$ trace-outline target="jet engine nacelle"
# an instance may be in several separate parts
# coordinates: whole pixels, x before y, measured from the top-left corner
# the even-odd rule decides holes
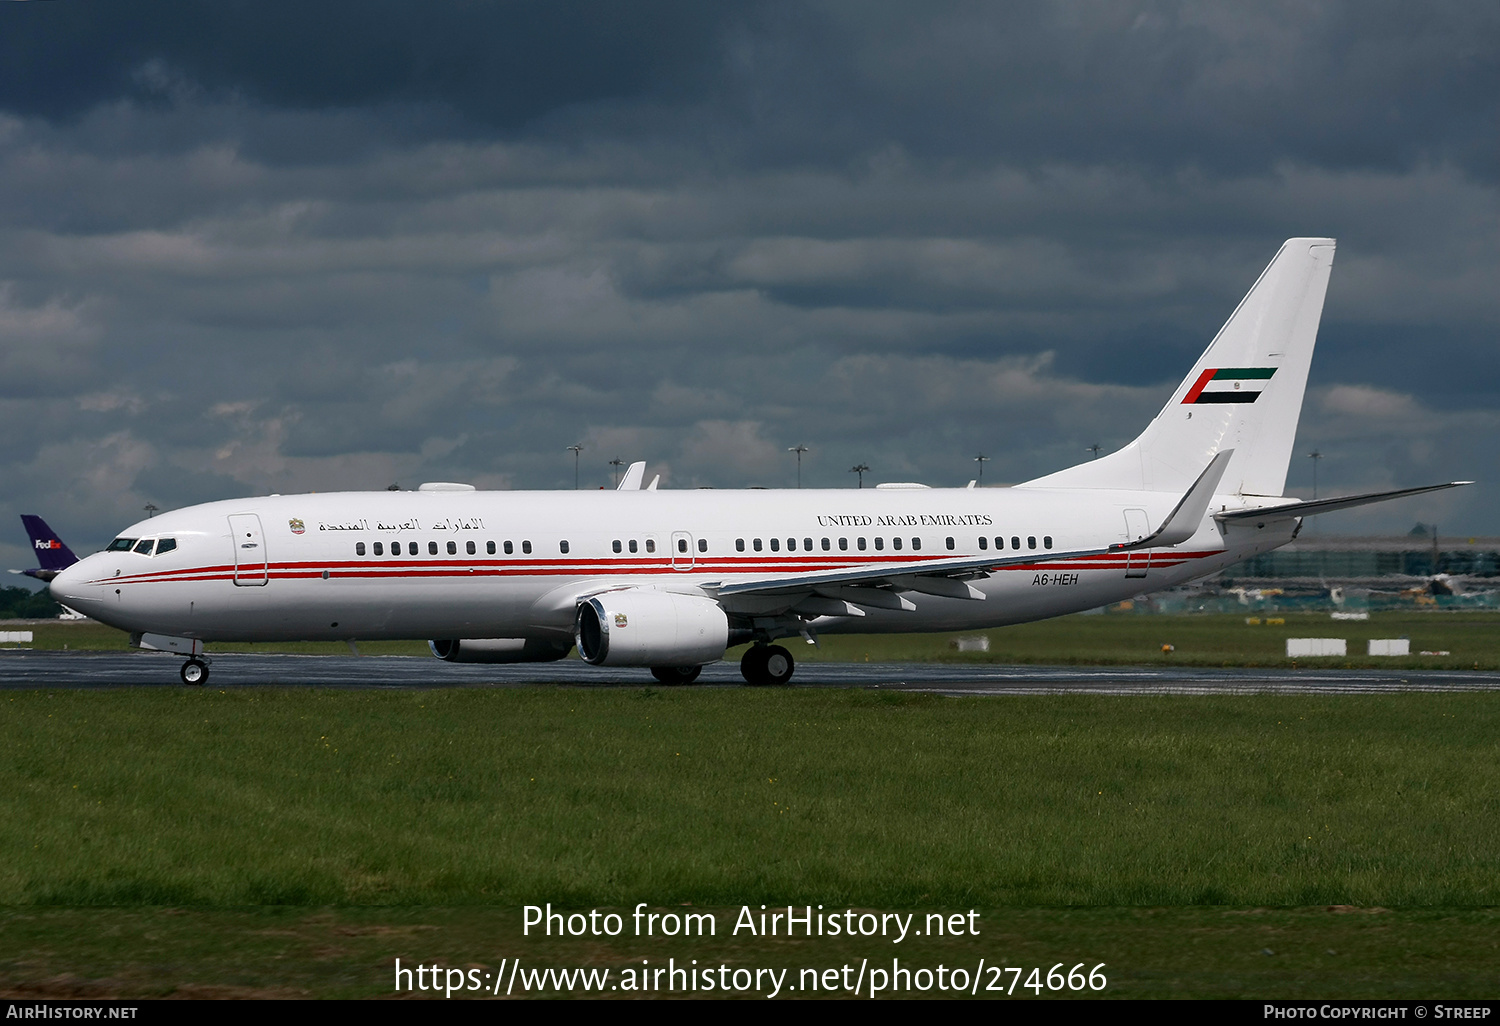
[[[555,661],[566,656],[572,649],[571,643],[517,638],[497,638],[493,639],[446,639],[429,641],[429,646],[435,656],[448,662],[473,663],[517,663]]]
[[[592,596],[578,606],[575,635],[581,657],[593,665],[689,667],[719,660],[728,646],[729,627],[726,614],[715,601],[704,597],[633,588]]]

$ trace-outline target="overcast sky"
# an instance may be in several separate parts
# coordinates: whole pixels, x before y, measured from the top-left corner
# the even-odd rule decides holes
[[[1154,414],[1286,236],[1332,235],[1340,242],[1288,488],[1310,495],[1315,447],[1322,494],[1475,478],[1480,487],[1323,520],[1328,533],[1404,530],[1420,519],[1455,533],[1500,534],[1500,6],[1475,3],[842,3],[114,2],[0,3],[0,562],[32,566],[16,513],[41,513],[78,549],[98,548],[150,503],[165,508],[239,495],[458,480],[498,488],[573,487],[572,444],[581,444],[584,487],[608,483],[610,458],[645,459],[667,487],[793,485],[800,442],[805,486],[853,487],[856,462],[873,468],[867,479],[963,485],[985,453],[985,482],[1023,481],[1128,442]]]

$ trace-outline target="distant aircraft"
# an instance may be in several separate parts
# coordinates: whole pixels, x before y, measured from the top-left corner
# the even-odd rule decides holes
[[[60,572],[78,562],[78,558],[40,516],[22,514],[21,519],[30,539],[33,551],[40,565],[39,568],[9,571],[15,574],[23,574],[48,583]]]
[[[787,684],[795,661],[779,639],[823,633],[950,631],[1001,626],[1085,610],[1205,576],[1294,539],[1305,516],[1466,484],[1459,482],[1308,502],[1284,496],[1284,485],[1334,253],[1333,239],[1301,238],[1287,241],[1163,408],[1137,439],[1115,453],[1009,488],[931,489],[915,486],[830,490],[661,491],[641,487],[643,464],[634,465],[613,492],[479,492],[466,485],[432,484],[416,490],[275,496],[215,502],[162,514],[124,530],[107,548],[58,574],[49,585],[56,600],[133,634],[136,645],[183,653],[182,680],[199,685],[206,679],[205,641],[428,639],[435,655],[452,661],[524,662],[560,659],[576,645],[585,662],[605,667],[647,667],[662,682],[688,684],[732,645],[750,643],[740,669],[751,684]]]

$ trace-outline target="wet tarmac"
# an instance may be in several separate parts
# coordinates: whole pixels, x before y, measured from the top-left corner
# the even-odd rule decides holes
[[[883,688],[957,695],[1100,694],[1127,695],[1186,694],[1358,694],[1500,690],[1500,672],[1375,670],[1001,666],[990,664],[801,663],[797,668],[791,687]],[[208,685],[220,688],[295,686],[402,689],[458,687],[660,687],[645,668],[595,668],[573,658],[554,663],[511,665],[449,664],[433,658],[402,656],[359,657],[257,654],[226,654],[213,657]],[[11,650],[0,653],[0,689],[182,687],[178,674],[180,656],[141,653],[89,653]],[[694,686],[745,686],[736,664],[727,662],[708,665]]]

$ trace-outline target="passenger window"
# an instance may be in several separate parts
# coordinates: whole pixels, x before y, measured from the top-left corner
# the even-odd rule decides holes
[[[708,547],[706,539],[699,538],[697,542],[698,551],[706,553]]]
[[[762,540],[759,538],[755,538],[752,543],[754,551],[762,551]]]
[[[812,551],[813,547],[813,540],[810,538],[804,538],[803,543],[804,550],[808,551]]]
[[[893,537],[892,544],[893,549],[898,550],[902,550],[902,539],[899,537]]]
[[[742,552],[745,551],[745,546],[744,539],[738,538],[735,543],[736,551]]]
[[[953,537],[950,536],[946,538],[946,548],[949,550],[953,550],[955,547],[955,541]]]
[[[156,551],[156,555],[161,555],[176,548],[177,544],[175,538],[162,538],[158,543]]]
[[[856,541],[857,548],[862,551],[866,549],[866,539],[863,537],[859,537]]]
[[[532,546],[530,540],[523,540],[521,547],[523,554],[530,554],[532,551]]]
[[[774,552],[780,550],[780,541],[776,538],[770,538],[770,549]]]
[[[656,550],[656,544],[654,539],[648,538],[645,542],[645,548],[647,553],[654,553]]]
[[[1027,539],[1029,549],[1034,549],[1037,547],[1036,540],[1035,536],[1029,536]]]
[[[879,551],[884,549],[884,540],[881,536],[874,539],[874,546],[875,550]]]
[[[913,550],[921,550],[921,540],[919,537],[915,537],[910,541],[912,542],[911,546]]]
[[[384,555],[384,550],[383,543],[379,542],[375,542],[373,545],[373,551],[374,555]]]
[[[568,540],[561,540],[559,544],[560,550],[561,553],[566,554],[570,552],[570,546]]]
[[[503,545],[504,554],[508,555],[513,554],[514,550],[513,542],[509,540],[506,540]]]
[[[491,540],[486,543],[486,553],[493,556],[496,552],[496,546],[495,542]]]
[[[124,538],[115,538],[107,547],[105,551],[128,551],[134,546],[136,539]]]
[[[628,544],[629,551],[632,553],[638,552],[638,544],[637,540],[631,539]]]
[[[390,546],[390,556],[394,558],[401,556],[401,544],[398,542],[393,542]],[[416,550],[413,546],[413,552]]]
[[[838,546],[841,551],[846,551],[848,548],[848,539],[842,536],[838,541]]]
[[[364,556],[366,553],[365,543],[361,542],[357,542],[355,547],[357,556]],[[380,554],[378,548],[376,554]]]
[[[797,542],[795,538],[787,538],[787,551],[795,551],[797,548]]]
[[[1044,536],[1043,541],[1044,548],[1051,549],[1053,544],[1052,536]]]
[[[475,542],[469,540],[466,544],[466,551],[468,555],[476,555],[476,547]]]
[[[1021,544],[1019,536],[1012,536],[1011,541],[1011,548],[1014,550],[1018,550],[1021,548]]]
[[[994,538],[994,546],[996,550],[1004,550],[1004,539],[1001,535]]]
[[[411,556],[417,556],[419,553],[419,544],[413,541],[408,543],[408,554]],[[399,542],[395,545],[393,545],[393,554],[395,553]]]
[[[455,541],[448,541],[446,545],[446,550],[449,555],[457,555],[457,547]]]
[[[821,546],[824,551],[829,551],[831,548],[830,538],[825,537],[821,539]]]
[[[677,541],[677,548],[680,553],[686,553],[688,550],[688,544],[686,539],[679,538]]]
[[[981,536],[978,540],[978,546],[980,550],[986,550],[988,546],[988,542],[985,537]]]
[[[622,544],[620,540],[614,540],[612,543],[612,551],[615,553],[622,553]]]
[[[135,553],[150,555],[154,544],[154,539],[143,539],[137,543],[134,549]]]
[[[429,555],[436,555],[438,552],[438,545],[436,541],[430,541],[428,544],[428,551]]]

